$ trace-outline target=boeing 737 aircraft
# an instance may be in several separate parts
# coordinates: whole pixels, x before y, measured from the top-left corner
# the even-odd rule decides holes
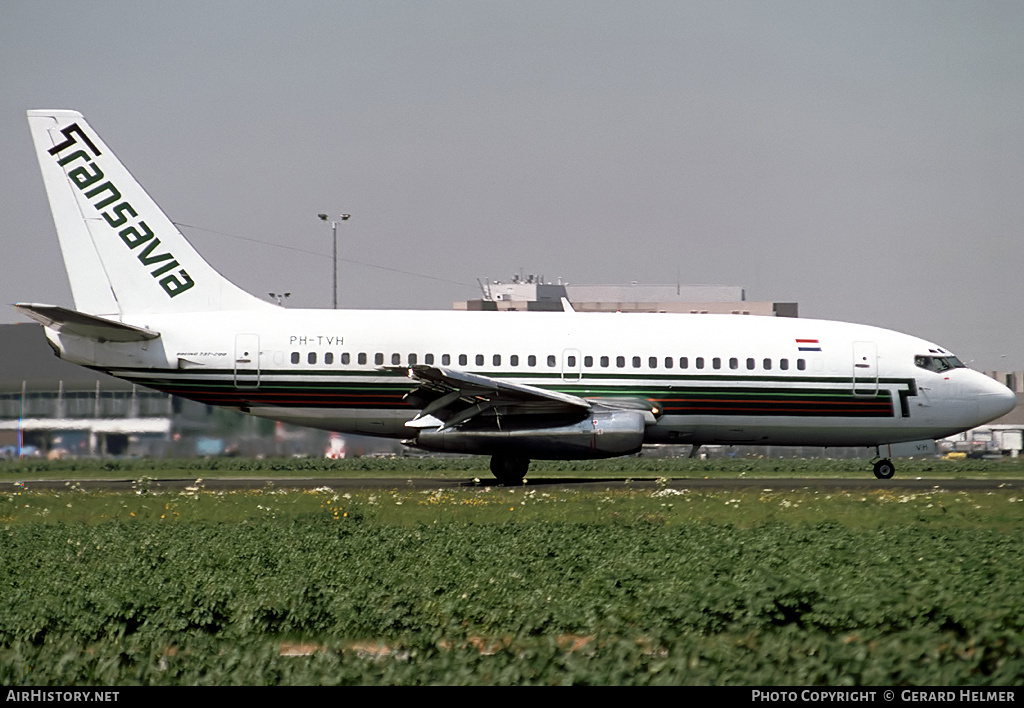
[[[531,459],[592,459],[637,453],[644,443],[846,446],[874,447],[878,459],[888,443],[939,439],[995,419],[1015,407],[1010,389],[966,367],[948,350],[916,337],[864,325],[819,320],[726,315],[578,313],[531,313],[424,311],[287,310],[246,293],[215,271],[194,249],[77,111],[31,110],[28,116],[76,308],[22,303],[16,307],[42,324],[51,347],[63,359],[174,395],[275,420],[340,432],[392,437],[423,450],[491,455],[491,469],[501,483],[522,481]],[[877,459],[874,475],[887,480],[895,471],[891,460]]]

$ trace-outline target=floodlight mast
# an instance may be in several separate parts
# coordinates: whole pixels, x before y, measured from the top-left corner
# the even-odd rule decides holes
[[[321,213],[317,215],[322,221],[326,222],[330,219],[331,220],[333,248],[332,267],[332,279],[333,283],[332,290],[332,309],[338,309],[337,294],[337,226],[339,220],[343,221],[347,220],[352,216],[349,214],[341,214],[335,219],[331,219],[326,213]]]

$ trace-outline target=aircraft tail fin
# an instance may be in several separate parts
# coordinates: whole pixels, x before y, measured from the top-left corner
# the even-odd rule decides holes
[[[65,110],[29,110],[28,118],[77,311],[106,318],[117,318],[137,314],[259,309],[273,306],[238,288],[212,268],[198,253],[87,123],[81,113]]]

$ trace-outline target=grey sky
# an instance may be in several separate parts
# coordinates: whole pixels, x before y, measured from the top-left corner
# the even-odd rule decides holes
[[[78,109],[174,220],[202,253],[230,279],[258,295],[289,289],[292,306],[330,306],[330,228],[315,218],[318,212],[354,214],[340,229],[343,258],[339,270],[341,304],[352,307],[450,308],[452,301],[477,296],[476,276],[499,278],[521,271],[581,283],[719,283],[745,286],[749,300],[799,301],[802,316],[858,321],[897,329],[938,341],[982,369],[1024,369],[1020,227],[1024,220],[1024,3],[1016,2],[261,2],[85,3],[6,0],[0,9],[1,300],[72,304],[25,117],[27,108]],[[18,321],[17,312],[6,307],[0,321]]]

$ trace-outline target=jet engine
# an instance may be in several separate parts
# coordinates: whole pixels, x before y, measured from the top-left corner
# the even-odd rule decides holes
[[[644,439],[645,415],[642,410],[615,410],[611,411],[597,411],[575,423],[542,427],[526,425],[522,426],[496,418],[486,427],[421,429],[415,439],[406,441],[409,445],[430,451],[493,455],[511,455],[535,459],[596,459],[636,453],[640,450]]]

